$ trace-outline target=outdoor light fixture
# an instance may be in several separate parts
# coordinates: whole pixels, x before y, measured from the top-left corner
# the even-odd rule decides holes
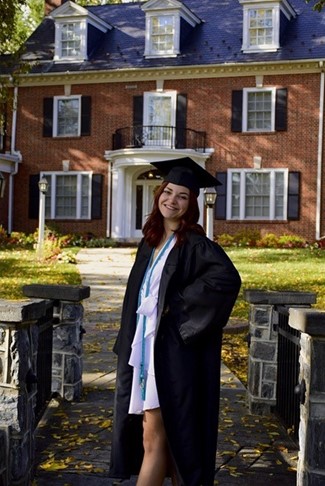
[[[216,189],[214,187],[204,188],[204,201],[206,206],[209,207],[213,207],[216,201],[217,195]]]
[[[37,248],[38,258],[41,260],[43,256],[44,232],[45,228],[45,196],[47,192],[48,188],[48,182],[43,176],[39,181],[38,185],[40,193],[39,202],[39,222],[38,241]]]
[[[48,182],[43,176],[42,180],[41,178],[38,184],[39,188],[39,189],[42,194],[46,194],[48,189]]]
[[[204,188],[204,202],[207,209],[206,214],[206,233],[208,238],[212,240],[213,240],[213,208],[216,201],[217,195],[216,189],[214,187]]]
[[[4,195],[5,183],[6,182],[4,177],[1,171],[0,174],[0,196],[2,199]]]

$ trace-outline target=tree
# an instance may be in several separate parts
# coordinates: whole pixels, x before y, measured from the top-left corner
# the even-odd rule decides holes
[[[325,0],[305,0],[306,2],[307,3],[314,2],[313,9],[319,12],[322,10],[325,4]]]

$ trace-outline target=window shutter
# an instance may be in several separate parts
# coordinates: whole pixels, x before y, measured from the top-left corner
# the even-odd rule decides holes
[[[53,135],[53,98],[44,98],[43,101],[43,137],[52,137]]]
[[[175,145],[177,149],[186,148],[186,129],[187,107],[187,94],[178,94],[177,97],[176,120],[176,136]]]
[[[143,124],[143,97],[142,95],[140,96],[134,96],[133,99],[133,125],[136,126],[142,126]]]
[[[281,89],[277,89],[276,92],[276,103],[275,124],[275,130],[278,131],[286,131],[287,129],[287,90],[288,89],[285,88]]]
[[[39,190],[38,183],[40,179],[39,173],[35,175],[30,175],[29,180],[29,205],[28,214],[30,219],[37,219],[39,215]]]
[[[242,132],[242,112],[243,94],[242,90],[237,90],[232,92],[232,109],[231,130],[234,132]]]
[[[300,220],[300,172],[289,172],[288,185],[288,196],[287,219],[289,220]]]
[[[221,184],[221,185],[216,188],[217,192],[217,196],[215,208],[215,219],[224,220],[226,219],[226,215],[227,189],[227,172],[219,172],[221,173],[216,173],[216,177]]]
[[[81,136],[89,136],[91,133],[91,97],[89,96],[82,96],[81,101]]]
[[[93,174],[92,179],[92,195],[91,218],[94,219],[101,219],[102,215],[102,181],[103,177],[102,174]]]

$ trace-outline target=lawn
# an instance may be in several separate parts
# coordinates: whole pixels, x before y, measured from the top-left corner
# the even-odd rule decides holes
[[[31,250],[0,250],[0,299],[16,300],[23,299],[22,286],[28,284],[33,284],[37,283],[44,284],[64,284],[79,285],[81,281],[80,275],[77,269],[76,265],[63,263],[48,262],[41,262],[37,260],[36,252]]]
[[[243,293],[244,289],[258,289],[278,291],[286,291],[284,290],[296,291],[315,292],[317,295],[317,302],[314,307],[325,310],[325,251],[318,249],[271,249],[249,248],[224,248],[236,266],[242,278],[242,287],[235,307],[232,316],[239,319],[247,319],[249,305],[243,300]]]

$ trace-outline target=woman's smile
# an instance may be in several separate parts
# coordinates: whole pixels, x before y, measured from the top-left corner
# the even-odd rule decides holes
[[[189,189],[183,186],[181,186],[171,183],[169,183],[164,190],[159,199],[159,209],[164,218],[167,219],[179,220],[186,212],[188,208],[189,204]]]

